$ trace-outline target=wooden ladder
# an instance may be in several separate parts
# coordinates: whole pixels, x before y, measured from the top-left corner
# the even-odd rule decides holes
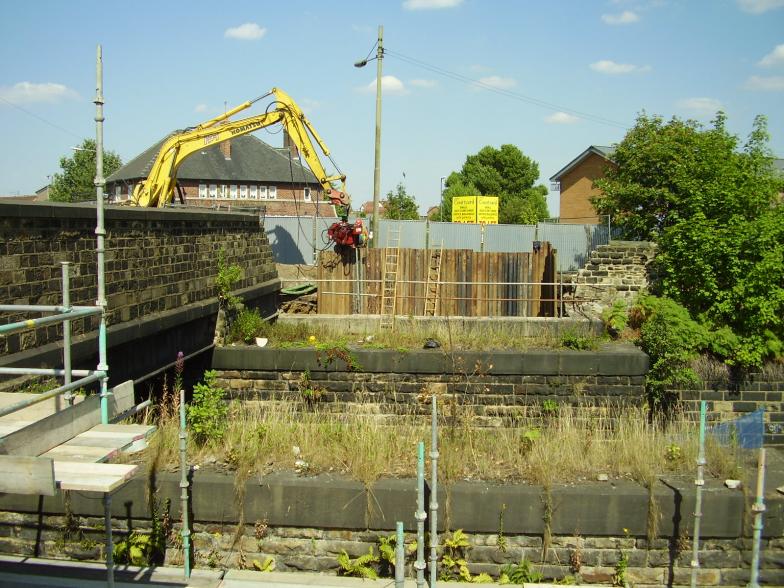
[[[440,295],[440,276],[441,262],[443,254],[443,240],[440,247],[440,249],[430,249],[426,287],[426,297],[424,307],[424,316],[437,316],[438,302]]]
[[[387,242],[384,251],[383,272],[382,295],[381,316],[380,325],[382,329],[387,329],[394,330],[396,297],[397,293],[397,276],[399,263],[400,249],[400,228],[393,229],[391,226],[387,234]]]

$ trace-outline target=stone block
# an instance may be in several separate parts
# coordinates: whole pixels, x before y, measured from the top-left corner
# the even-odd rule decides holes
[[[632,585],[643,584],[649,584],[653,585],[664,586],[665,571],[660,569],[636,567],[629,567],[626,572],[626,578]]]
[[[722,575],[718,570],[708,569],[699,569],[697,573],[697,586],[714,586],[722,584]],[[689,586],[691,582],[691,568],[675,568],[673,571],[674,584]]]
[[[543,532],[542,496],[540,487],[521,485],[511,486],[479,482],[455,482],[450,489],[451,529],[470,529],[474,532],[498,533],[500,517],[503,511],[503,531],[509,535],[520,533],[530,534]],[[445,503],[439,494],[439,504]],[[439,523],[444,518],[440,516]]]

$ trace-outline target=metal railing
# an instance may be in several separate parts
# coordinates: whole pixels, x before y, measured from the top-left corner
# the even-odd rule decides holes
[[[62,305],[0,305],[0,313],[17,313],[21,312],[42,313],[56,313],[48,316],[32,318],[0,325],[0,336],[22,332],[45,326],[63,323],[63,368],[0,367],[0,375],[25,375],[63,377],[63,385],[59,386],[40,394],[30,395],[25,399],[10,405],[0,408],[0,417],[8,415],[38,403],[63,395],[70,406],[73,401],[73,391],[91,383],[100,382],[104,391],[107,387],[108,370],[100,364],[96,370],[73,370],[71,366],[71,341],[70,320],[100,315],[104,324],[104,306],[70,306],[70,297],[69,262],[62,262]],[[101,424],[108,424],[108,394],[104,393],[101,396]],[[106,335],[99,337],[99,358],[104,359],[106,355]],[[73,376],[80,378],[72,381]]]

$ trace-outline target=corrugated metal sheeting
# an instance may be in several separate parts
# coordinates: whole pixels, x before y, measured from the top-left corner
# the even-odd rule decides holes
[[[468,249],[487,252],[532,252],[534,241],[549,241],[557,251],[557,271],[575,271],[584,265],[591,251],[608,242],[608,225],[540,223],[536,225],[485,225],[483,230],[481,225],[418,221],[401,221],[380,219],[378,240],[380,247],[387,247],[390,236],[400,230],[400,247],[417,249],[438,248],[443,244],[444,249]],[[276,262],[291,264],[315,264],[315,252],[331,248],[326,236],[326,229],[337,219],[318,217],[314,231],[314,217],[271,217],[267,216],[264,223]]]

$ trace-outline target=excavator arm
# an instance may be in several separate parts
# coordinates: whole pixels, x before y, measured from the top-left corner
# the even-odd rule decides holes
[[[218,144],[230,139],[250,133],[277,123],[281,123],[324,190],[324,195],[332,204],[345,206],[348,211],[351,202],[345,191],[345,174],[328,175],[316,153],[311,135],[325,156],[329,158],[329,150],[296,103],[282,90],[273,88],[269,93],[240,105],[223,114],[197,126],[175,134],[166,139],[153,163],[148,177],[134,188],[132,204],[145,207],[163,207],[173,199],[178,168],[186,158],[208,146]],[[274,96],[274,107],[263,114],[228,122],[231,116],[248,108],[256,102],[271,95]],[[332,184],[336,181],[340,181],[340,189],[336,190]]]

